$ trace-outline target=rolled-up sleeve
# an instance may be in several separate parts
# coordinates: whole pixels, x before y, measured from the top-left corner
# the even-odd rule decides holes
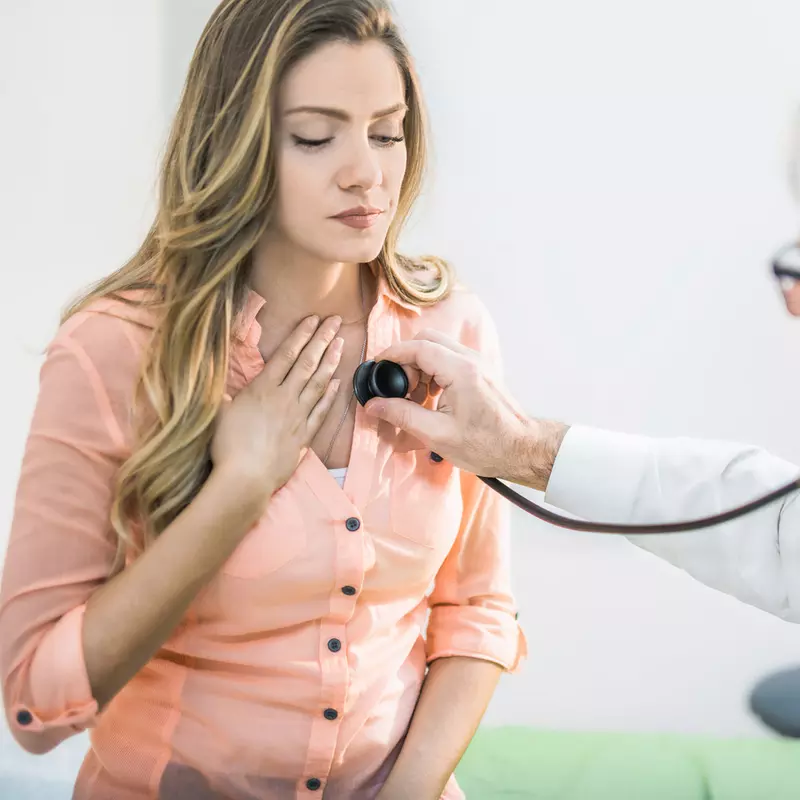
[[[0,663],[5,711],[11,731],[22,747],[33,753],[45,753],[70,736],[94,725],[98,709],[88,679],[82,644],[83,615],[88,598],[110,575],[117,547],[109,520],[113,486],[123,447],[122,438],[100,376],[80,344],[61,334],[51,345],[40,374],[39,392],[22,463],[0,591]]]
[[[427,634],[427,662],[447,656],[464,656],[495,662],[509,672],[517,672],[527,656],[527,643],[518,619],[519,615],[512,589],[510,542],[510,509],[508,503],[475,475],[463,471],[460,475],[463,509],[459,533],[453,546],[438,572],[429,600],[430,612]],[[461,343],[477,351],[493,368],[493,373],[499,381],[502,376],[502,360],[496,328],[485,306],[473,295],[475,305],[459,337]]]
[[[475,476],[463,472],[461,476],[464,509],[460,530],[455,543],[438,572],[429,600],[431,611],[427,630],[426,651],[428,663],[441,657],[462,656],[494,662],[510,672],[517,672],[527,654],[526,640],[518,621],[518,613],[511,587],[510,535],[505,501]]]

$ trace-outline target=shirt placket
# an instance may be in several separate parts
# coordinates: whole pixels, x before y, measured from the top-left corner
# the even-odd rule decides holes
[[[335,756],[339,731],[344,719],[351,676],[348,655],[349,646],[348,625],[354,615],[363,586],[367,556],[364,537],[366,531],[362,513],[368,504],[378,440],[378,419],[368,416],[358,404],[350,463],[343,491],[328,473],[321,461],[309,452],[304,459],[301,472],[311,490],[330,513],[331,534],[335,543],[335,576],[328,613],[320,621],[319,659],[320,663],[320,706],[317,716],[313,721],[304,775],[297,787],[297,796],[304,798],[320,797],[328,780]],[[368,320],[368,345],[366,358],[370,359],[390,345],[393,333],[393,321],[380,297]]]

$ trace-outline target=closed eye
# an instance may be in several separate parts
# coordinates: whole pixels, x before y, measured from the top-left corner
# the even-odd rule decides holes
[[[316,140],[303,138],[293,134],[293,140],[298,146],[310,149],[319,148],[329,143],[333,140],[333,137],[329,137],[325,139]]]
[[[293,134],[292,137],[295,144],[302,148],[313,150],[321,148],[333,141],[334,136],[322,139],[307,139]],[[373,136],[372,139],[381,147],[391,147],[405,140],[403,136],[392,137],[388,136]]]

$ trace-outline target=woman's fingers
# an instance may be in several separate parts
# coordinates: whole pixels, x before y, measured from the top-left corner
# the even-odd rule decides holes
[[[274,387],[282,384],[312,341],[321,341],[330,331],[324,325],[320,326],[318,317],[312,316],[304,320],[286,337],[266,364],[256,381]]]
[[[331,410],[341,383],[341,380],[336,379],[329,382],[321,398],[311,411],[308,417],[307,428],[307,441],[311,442],[321,428],[321,427]]]
[[[306,345],[297,357],[289,372],[284,379],[284,383],[289,390],[299,396],[308,382],[317,371],[321,362],[338,331],[341,323],[341,318],[337,316],[325,319],[319,327],[316,333]]]
[[[343,350],[343,341],[339,336],[330,345],[325,352],[321,361],[314,372],[308,379],[301,391],[298,400],[301,412],[309,416],[312,410],[323,397],[340,362]]]

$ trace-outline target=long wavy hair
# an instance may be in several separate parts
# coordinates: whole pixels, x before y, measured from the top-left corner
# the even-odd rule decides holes
[[[432,257],[411,259],[396,252],[399,234],[420,192],[426,164],[426,116],[412,60],[386,0],[224,0],[212,15],[195,50],[164,154],[156,219],[136,255],[120,269],[93,286],[65,311],[62,322],[97,299],[109,297],[155,310],[155,328],[145,356],[134,406],[140,419],[132,454],[118,471],[110,520],[120,541],[116,566],[151,542],[189,504],[208,477],[214,424],[225,393],[232,334],[245,302],[253,250],[273,219],[278,184],[273,132],[278,89],[288,70],[321,46],[334,41],[357,43],[379,40],[392,51],[404,80],[408,111],[403,127],[409,159],[395,218],[375,264],[399,297],[422,306],[436,303],[450,291],[454,279],[448,264]]]

